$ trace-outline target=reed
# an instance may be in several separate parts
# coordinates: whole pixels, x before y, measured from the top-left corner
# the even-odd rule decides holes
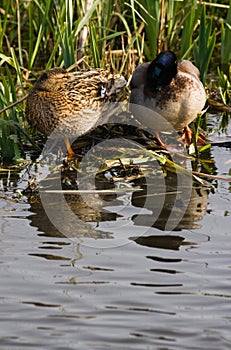
[[[230,78],[230,69],[229,69],[231,58],[231,51],[230,47],[231,39],[231,7],[230,5],[227,15],[226,20],[223,22],[222,23],[221,29],[222,33],[221,38],[221,66],[222,68],[229,78]]]
[[[231,101],[231,84],[230,80],[229,80],[227,75],[222,71],[221,71],[218,66],[218,73],[220,85],[219,86],[220,95],[224,104],[225,105],[229,105]]]
[[[194,32],[196,27],[196,23],[197,17],[196,18],[197,12],[197,0],[192,0],[194,1],[189,2],[185,0],[183,2],[183,17],[183,27],[181,37],[181,43],[180,56],[183,58],[188,58],[190,52],[192,48],[192,44]]]
[[[205,5],[203,5],[201,13],[200,21],[199,34],[198,39],[194,44],[194,55],[196,64],[199,69],[201,74],[201,79],[203,83],[205,80],[205,75],[206,75],[212,54],[215,47],[216,39],[216,35],[215,31],[212,30],[212,21],[210,18],[207,22],[206,20],[206,16]]]
[[[25,133],[22,131],[21,133],[24,117],[23,108],[17,107],[19,108],[13,108],[6,111],[2,114],[0,121],[1,129],[0,146],[2,158],[8,161],[12,160],[16,161],[21,161],[22,157],[21,152],[21,146],[25,140]],[[15,84],[12,78],[9,68],[6,68],[7,78],[1,73],[0,96],[1,100],[1,104],[7,106],[13,101],[17,101],[17,92]]]

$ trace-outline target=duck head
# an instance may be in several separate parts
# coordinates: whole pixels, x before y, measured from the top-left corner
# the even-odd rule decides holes
[[[146,85],[148,89],[149,90],[153,92],[162,88],[168,85],[175,76],[177,73],[177,59],[175,54],[171,51],[163,51],[152,61],[148,68],[147,72],[146,81]]]
[[[61,68],[53,68],[49,70],[44,72],[38,79],[34,85],[34,89],[38,90],[43,91],[51,92],[59,90],[64,84],[67,80],[67,74],[65,69]]]

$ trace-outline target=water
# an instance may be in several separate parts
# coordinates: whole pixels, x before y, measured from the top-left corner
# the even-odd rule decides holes
[[[81,211],[78,218],[82,219],[82,215],[86,215],[88,222],[76,227],[76,231],[71,225],[68,237],[61,233],[49,220],[37,199],[18,202],[6,196],[1,200],[0,235],[0,348],[4,350],[33,349],[65,350],[70,349],[153,349],[164,350],[207,349],[231,349],[231,279],[230,275],[231,235],[230,182],[213,179],[213,189],[198,185],[193,188],[193,197],[190,203],[189,210],[179,224],[177,231],[164,231],[163,224],[166,212],[155,222],[151,213],[150,203],[143,209],[139,207],[139,198],[134,194],[120,194],[117,200],[104,202],[106,209],[104,215],[85,206],[80,210],[81,206],[74,203],[72,209]],[[217,175],[228,178],[231,166],[231,147],[212,146],[210,160],[216,161],[213,165]],[[212,140],[221,142],[225,141],[230,142],[230,137],[224,134],[220,136],[213,134]],[[171,195],[165,204],[167,213],[171,203]],[[23,186],[23,180],[15,179],[19,186]],[[153,205],[159,201],[158,196]]]

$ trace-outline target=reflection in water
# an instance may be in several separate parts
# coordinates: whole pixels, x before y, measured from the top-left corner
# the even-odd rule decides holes
[[[196,223],[201,220],[206,212],[207,205],[208,189],[204,187],[199,183],[194,181],[191,189],[190,190],[190,197],[186,203],[184,202],[183,195],[180,200],[176,198],[179,186],[178,186],[176,177],[172,174],[171,174],[165,178],[166,189],[166,193],[160,193],[158,197],[156,196],[158,192],[158,187],[155,186],[155,180],[153,183],[152,191],[148,193],[149,197],[149,201],[146,201],[146,190],[144,187],[143,192],[134,192],[132,198],[132,204],[136,207],[143,207],[144,203],[146,208],[150,210],[153,214],[137,215],[133,215],[133,220],[136,225],[145,225],[157,228],[164,231],[166,230],[166,225],[170,219],[171,221],[170,226],[176,231],[184,229],[195,229],[201,227]],[[155,211],[158,210],[160,201],[163,201],[163,207],[157,219],[156,220]],[[184,214],[180,220],[178,220],[179,214],[182,210]]]
[[[110,194],[100,194],[100,190],[105,189],[113,190],[115,186],[108,178],[101,173],[95,183],[99,193],[72,194],[64,194],[65,202],[65,207],[58,193],[43,193],[43,200],[47,202],[55,216],[55,227],[48,218],[41,202],[40,195],[32,193],[28,196],[31,207],[31,211],[36,214],[31,216],[31,225],[36,227],[42,232],[49,236],[70,237],[85,237],[97,239],[114,238],[113,233],[113,229],[101,230],[99,223],[106,222],[118,222],[118,229],[120,224],[118,220],[123,217],[123,210],[118,213],[118,206],[122,203],[126,210],[130,210],[130,215],[128,220],[138,226],[153,227],[163,231],[168,231],[167,227],[172,227],[175,231],[179,231],[183,229],[195,229],[200,226],[196,223],[201,220],[206,212],[208,192],[208,188],[204,187],[196,181],[193,182],[192,188],[186,188],[187,180],[185,184],[185,191],[186,195],[179,193],[179,186],[177,182],[177,177],[172,173],[165,175],[163,184],[163,177],[158,174],[152,175],[147,182],[147,177],[135,178],[131,181],[131,187],[139,188],[139,191],[131,191],[125,205],[121,197],[118,193]],[[181,237],[159,236],[154,239],[151,237],[144,237],[136,238],[137,243],[143,245],[159,247],[166,249],[179,249],[180,245],[187,244]],[[68,175],[73,178],[75,171],[70,173],[62,172],[63,189],[76,189],[79,187],[71,180],[68,185],[66,180]],[[57,176],[57,182],[60,173],[48,175],[42,184],[44,188],[49,190],[50,186],[50,182],[54,184],[54,177]],[[136,214],[137,208],[142,208],[147,210],[147,214]],[[73,225],[73,215],[78,220]],[[187,191],[190,191],[190,198],[187,198]],[[180,188],[184,190],[184,183]],[[65,234],[63,234],[63,228],[65,228]],[[123,184],[124,179],[120,180]]]
[[[97,228],[99,222],[110,221],[115,221],[118,216],[116,213],[112,213],[105,211],[102,207],[102,200],[98,194],[85,194],[83,199],[82,194],[71,194],[71,190],[76,190],[79,188],[76,184],[76,171],[71,171],[64,168],[59,171],[49,174],[40,184],[41,187],[46,190],[55,190],[54,184],[58,184],[61,180],[63,190],[68,189],[70,193],[64,195],[64,202],[59,193],[50,193],[42,192],[43,202],[41,202],[40,191],[35,193],[27,193],[28,199],[31,206],[31,211],[35,213],[35,215],[31,215],[31,225],[37,227],[45,236],[58,237],[75,237],[79,238],[83,237],[100,238],[112,238],[111,234],[106,232],[102,232],[98,229],[94,229],[94,225]],[[55,220],[53,222],[50,217],[47,216],[47,210],[55,216]],[[73,225],[73,214],[76,219],[77,225]],[[44,201],[46,204],[46,211],[44,208]]]
[[[70,261],[71,259],[72,258],[68,258],[52,254],[40,254],[36,253],[36,254],[31,253],[27,255],[41,257],[47,260],[57,260]]]
[[[82,238],[80,237],[102,238],[113,238],[109,233],[98,230],[97,227],[98,222],[115,220],[118,214],[112,213],[97,210],[93,207],[88,206],[82,199],[81,195],[66,195],[66,202],[71,210],[78,219],[79,217],[78,224],[74,230],[70,223],[70,230],[68,231],[68,216],[69,212],[64,212],[62,207],[62,203],[57,199],[56,201],[56,195],[52,193],[52,210],[57,213],[56,224],[60,219],[60,227],[65,223],[65,232],[69,233],[67,237],[75,237]],[[57,225],[54,226],[47,216],[47,215],[41,203],[39,195],[36,195],[36,202],[30,202],[31,206],[31,211],[35,213],[35,215],[30,215],[31,225],[38,228],[45,236],[58,237],[66,237],[67,235],[62,233],[62,231],[58,229]],[[92,226],[89,222],[96,223],[96,229]],[[94,204],[93,200],[92,202],[93,206]]]
[[[179,250],[180,246],[185,245],[189,245],[191,246],[196,243],[190,242],[186,242],[184,237],[179,236],[165,235],[152,235],[154,236],[149,236],[139,237],[134,239],[135,242],[140,245],[149,247],[154,248],[162,249]]]

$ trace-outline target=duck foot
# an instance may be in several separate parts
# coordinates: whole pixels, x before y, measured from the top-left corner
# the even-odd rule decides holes
[[[160,137],[159,132],[154,132],[156,140],[157,140],[158,145],[162,148],[166,149],[167,147],[167,145],[162,141]]]
[[[189,147],[192,142],[193,134],[192,130],[188,127],[190,126],[185,126],[184,128],[183,135],[178,139],[181,141],[185,141],[187,146]],[[206,141],[200,136],[199,135],[197,141],[201,143],[203,145],[207,144],[206,143]]]
[[[70,141],[68,137],[65,137],[64,140],[66,146],[67,152],[68,153],[67,160],[71,160],[72,158],[76,157],[76,155],[73,150],[71,146]]]

